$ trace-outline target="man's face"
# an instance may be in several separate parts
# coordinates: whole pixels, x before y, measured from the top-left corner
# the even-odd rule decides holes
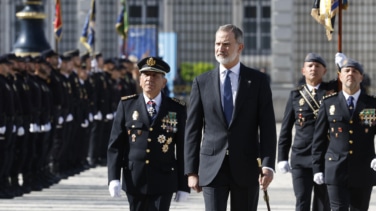
[[[47,57],[46,60],[55,68],[57,68],[59,63],[59,61],[58,56],[50,56],[52,57]]]
[[[235,38],[234,32],[219,31],[216,33],[215,48],[215,56],[217,61],[226,67],[226,66],[231,67],[237,63],[238,63],[241,52],[244,46],[243,44],[237,42]]]
[[[360,88],[360,83],[361,83],[363,79],[363,75],[356,69],[353,67],[346,67],[341,69],[340,75],[339,77],[342,83],[343,87],[344,87],[350,90],[356,90]]]
[[[322,78],[326,72],[326,68],[320,63],[316,62],[305,62],[303,67],[302,69],[302,73],[305,77],[307,82],[310,82],[316,84],[321,82],[322,80]]]
[[[152,99],[158,95],[161,90],[165,87],[167,81],[163,75],[164,74],[148,71],[144,71],[146,72],[142,72],[140,78],[140,85],[142,88],[145,95]]]

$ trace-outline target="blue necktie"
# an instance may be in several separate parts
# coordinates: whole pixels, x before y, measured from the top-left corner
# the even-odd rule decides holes
[[[148,109],[147,109],[149,114],[149,118],[151,122],[154,121],[157,112],[156,111],[156,103],[154,101],[150,100],[149,102],[148,100],[147,106],[148,104]]]
[[[229,76],[231,72],[230,70],[227,70],[226,76],[224,84],[224,92],[223,97],[224,111],[226,119],[228,124],[230,124],[232,118],[233,108],[233,100],[231,84],[230,76]]]
[[[348,110],[349,108],[350,114],[351,115],[352,115],[354,110],[354,105],[353,100],[354,100],[353,96],[349,96],[347,100]]]

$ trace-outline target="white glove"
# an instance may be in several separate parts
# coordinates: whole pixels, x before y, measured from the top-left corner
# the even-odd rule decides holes
[[[88,116],[90,122],[93,122],[93,114],[91,113],[89,113]]]
[[[18,128],[17,131],[17,136],[23,136],[25,132],[24,128],[22,126]]]
[[[37,131],[37,125],[35,123],[31,123],[29,126],[29,132],[32,133],[36,133]]]
[[[17,132],[17,128],[15,124],[14,126],[13,124],[12,133],[16,133]]]
[[[118,180],[111,180],[109,186],[109,190],[111,197],[121,197],[121,188],[120,181]]]
[[[316,184],[320,185],[324,183],[324,176],[322,172],[318,172],[320,173],[316,173],[315,172],[314,177],[313,179]]]
[[[86,118],[84,122],[85,123],[81,123],[81,127],[83,128],[87,128],[89,124],[89,122]]]
[[[61,115],[58,119],[58,123],[59,125],[63,124],[64,120],[64,119]]]
[[[375,172],[376,170],[376,158],[374,158],[371,162],[370,168],[371,167]]]
[[[41,130],[41,126],[37,124],[35,126],[36,128],[36,132],[44,132]]]
[[[290,165],[289,165],[288,161],[282,161],[278,162],[278,167],[281,172],[282,173],[284,174],[291,171]]]
[[[108,120],[112,120],[114,116],[112,113],[108,113],[110,114],[106,114],[106,119]]]
[[[98,120],[98,121],[102,120],[102,114],[99,110],[98,113],[94,115],[94,118],[93,116],[94,120]]]
[[[2,126],[1,128],[0,126],[0,134],[5,134],[6,130],[6,126]]]
[[[174,201],[179,202],[186,201],[188,197],[189,193],[187,192],[181,191],[177,191],[175,195]]]
[[[344,60],[348,59],[347,58],[345,54],[341,53],[337,52],[339,53],[336,53],[335,58],[335,64],[339,66],[340,68],[343,66],[341,66]]]
[[[67,122],[71,122],[73,119],[73,115],[72,114],[68,114],[65,120]]]
[[[46,124],[41,126],[41,131],[43,132],[47,132],[51,130],[51,124],[49,123]]]

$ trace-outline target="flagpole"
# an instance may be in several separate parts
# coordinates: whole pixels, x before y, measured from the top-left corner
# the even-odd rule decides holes
[[[58,39],[55,38],[55,52],[58,53]]]
[[[339,0],[338,11],[338,35],[337,50],[340,54],[342,51],[342,0]],[[342,84],[339,78],[340,68],[341,67],[336,67],[338,68],[337,79],[338,87],[338,91],[341,91],[342,89]]]

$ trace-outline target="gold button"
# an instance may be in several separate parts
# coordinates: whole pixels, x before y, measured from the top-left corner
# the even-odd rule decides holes
[[[151,142],[151,139],[149,138],[146,140],[149,142]]]
[[[134,125],[130,126],[133,128],[136,126]]]
[[[349,133],[352,134],[353,134],[353,130],[349,130]]]
[[[146,149],[146,153],[150,153],[150,149]]]
[[[333,158],[329,157],[329,161],[333,160],[331,159]]]
[[[172,168],[170,169],[173,171],[176,169]]]
[[[153,131],[153,128],[149,128],[149,131]]]
[[[353,152],[351,149],[349,152],[350,155],[354,153]]]
[[[149,160],[146,160],[145,163],[148,164],[149,164]]]
[[[353,120],[351,120],[350,119],[349,124],[353,124]]]
[[[334,118],[333,120],[334,124],[336,121]]]
[[[353,144],[353,140],[349,140],[349,144]]]

